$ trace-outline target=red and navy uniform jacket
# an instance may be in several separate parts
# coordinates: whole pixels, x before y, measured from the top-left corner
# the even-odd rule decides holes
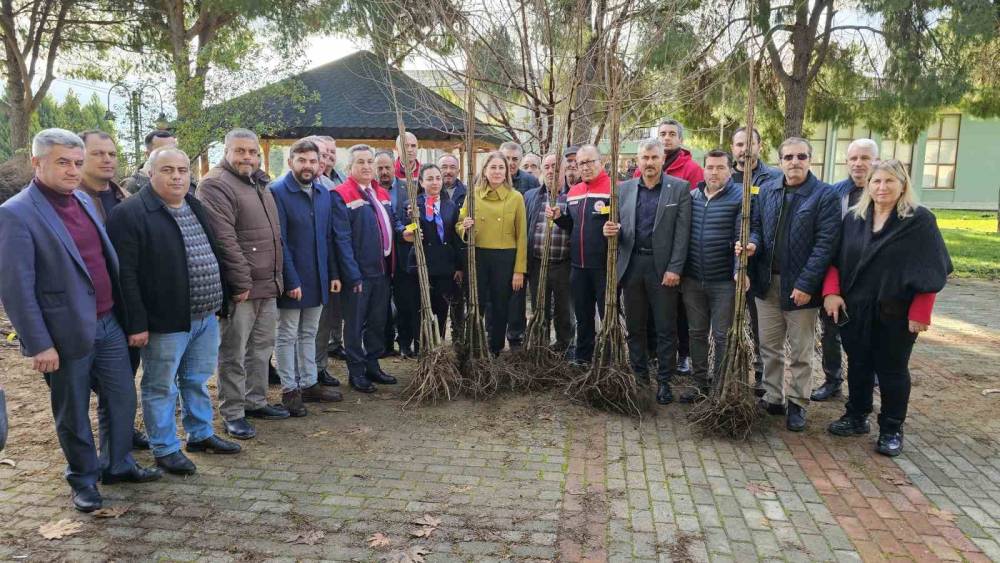
[[[353,178],[349,177],[346,181],[335,188],[331,193],[333,197],[332,213],[334,233],[334,242],[340,263],[340,275],[346,287],[351,287],[366,278],[372,278],[391,274],[393,256],[384,257],[376,211],[362,192],[361,188]],[[389,193],[376,182],[373,183],[377,200],[384,206],[390,221],[388,226],[391,238],[393,213]]]
[[[581,182],[571,187],[566,196],[566,202],[561,215],[555,222],[561,228],[570,232],[570,249],[571,263],[573,267],[588,269],[606,269],[607,259],[607,239],[603,233],[603,225],[609,220],[611,180],[607,173],[602,171],[599,176],[589,183]]]

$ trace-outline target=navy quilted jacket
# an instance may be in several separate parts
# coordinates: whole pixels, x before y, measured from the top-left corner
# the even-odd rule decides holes
[[[739,237],[740,224],[742,219],[742,184],[734,183],[731,178],[718,194],[709,200],[704,193],[704,183],[700,183],[697,190],[692,191],[692,220],[687,262],[684,269],[684,276],[704,282],[729,281],[733,279],[735,262],[733,253],[734,243]]]
[[[819,307],[822,301],[821,291],[823,279],[840,241],[841,231],[840,201],[836,192],[810,172],[805,181],[795,194],[788,210],[788,236],[782,248],[775,248],[778,226],[785,192],[783,175],[762,186],[752,210],[751,242],[758,246],[751,263],[750,274],[752,292],[763,299],[770,287],[772,263],[775,253],[780,253],[782,267],[780,292],[782,310],[791,310]],[[791,300],[792,289],[798,289],[813,296],[808,304],[798,307]]]

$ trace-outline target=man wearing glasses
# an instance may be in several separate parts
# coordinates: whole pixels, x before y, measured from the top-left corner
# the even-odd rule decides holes
[[[841,217],[839,199],[836,192],[809,171],[812,147],[805,138],[789,137],[779,147],[780,166],[784,176],[762,185],[753,211],[751,233],[746,252],[752,257],[750,268],[751,288],[756,298],[760,337],[760,348],[764,366],[764,395],[760,405],[770,414],[785,414],[787,397],[787,428],[792,431],[803,431],[806,423],[806,410],[812,390],[812,366],[815,325],[820,304],[822,280],[839,242]],[[784,381],[786,362],[791,374],[786,398]],[[785,360],[784,345],[787,338],[790,354]],[[742,250],[737,242],[736,254]]]
[[[571,187],[567,194],[565,207],[546,207],[546,217],[553,220],[557,226],[570,233],[570,255],[571,261],[570,286],[576,319],[576,347],[573,362],[578,365],[589,365],[592,358],[595,334],[595,316],[599,315],[603,319],[603,309],[606,284],[607,242],[602,229],[609,218],[612,181],[604,168],[598,148],[593,145],[582,145],[577,152],[577,165],[582,181]]]

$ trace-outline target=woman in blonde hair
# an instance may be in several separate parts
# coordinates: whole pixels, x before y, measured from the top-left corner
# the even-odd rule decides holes
[[[522,290],[527,269],[527,241],[525,208],[523,196],[512,187],[506,161],[501,153],[493,152],[488,154],[478,176],[473,192],[463,205],[456,230],[464,240],[466,230],[475,225],[476,266],[479,302],[491,304],[488,331],[490,353],[495,356],[504,348],[508,321],[509,302],[513,293]],[[469,200],[474,197],[474,217],[468,217]]]
[[[863,195],[844,218],[841,245],[827,274],[823,289],[825,310],[840,327],[841,340],[848,357],[848,381],[850,392],[845,415],[828,426],[829,433],[840,436],[860,435],[869,433],[868,417],[873,407],[874,378],[876,373],[880,384],[881,406],[877,451],[888,456],[897,456],[903,448],[902,426],[906,416],[911,384],[908,363],[918,333],[927,330],[936,293],[942,290],[953,267],[933,213],[915,202],[912,185],[904,167],[897,159],[874,164]]]

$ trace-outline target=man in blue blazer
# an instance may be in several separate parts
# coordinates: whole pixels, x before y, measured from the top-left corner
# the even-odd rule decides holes
[[[118,259],[89,197],[75,189],[80,185],[85,143],[76,135],[63,129],[46,129],[35,135],[32,147],[33,180],[24,190],[0,206],[0,299],[19,337],[23,355],[32,358],[32,368],[44,374],[51,391],[51,403],[59,440],[68,464],[66,476],[72,490],[72,501],[78,510],[89,513],[102,507],[102,499],[96,485],[99,478],[106,484],[123,481],[144,482],[161,478],[160,470],[140,468],[130,455],[136,399],[126,339],[116,314],[123,316],[118,279]],[[89,417],[90,389],[98,391],[101,450],[100,459],[96,451]]]

